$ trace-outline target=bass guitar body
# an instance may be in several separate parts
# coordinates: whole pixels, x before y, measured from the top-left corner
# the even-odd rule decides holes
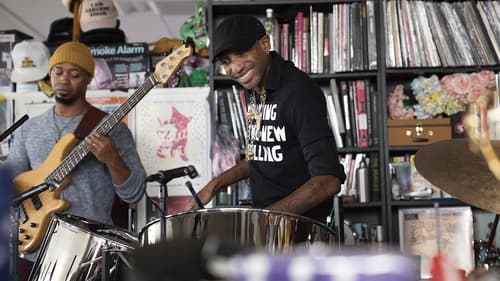
[[[52,191],[46,190],[31,198],[24,200],[20,206],[19,237],[18,249],[20,253],[32,252],[40,245],[42,241],[53,213],[67,209],[70,203],[62,199],[61,200],[59,195],[62,190],[70,181],[69,177],[66,177],[57,188]],[[45,161],[38,168],[20,174],[14,178],[14,185],[18,194],[23,193],[38,185],[43,184],[48,176],[61,162],[71,151],[78,141],[75,135],[71,134],[67,134],[57,142]]]

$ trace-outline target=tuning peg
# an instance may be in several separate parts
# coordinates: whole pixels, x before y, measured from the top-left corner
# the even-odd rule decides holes
[[[195,46],[194,40],[190,37],[189,37],[185,40],[184,45],[187,47],[191,47],[193,50]]]

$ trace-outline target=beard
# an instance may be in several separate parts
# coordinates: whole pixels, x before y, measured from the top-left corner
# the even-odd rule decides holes
[[[66,98],[60,97],[56,95],[55,97],[55,101],[58,103],[68,106],[73,104],[75,103],[77,99],[76,97],[72,97]]]

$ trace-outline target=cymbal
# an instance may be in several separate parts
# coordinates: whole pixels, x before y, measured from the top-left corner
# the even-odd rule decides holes
[[[486,162],[483,158],[479,150],[475,154],[470,148],[470,142],[466,139],[453,139],[432,143],[424,146],[418,150],[415,156],[415,165],[420,174],[430,182],[439,188],[464,202],[479,208],[498,214],[500,214],[500,183],[490,171]],[[498,154],[500,151],[500,141],[491,140],[493,147]]]

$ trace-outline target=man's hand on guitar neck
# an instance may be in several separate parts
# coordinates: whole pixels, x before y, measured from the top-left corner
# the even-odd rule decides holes
[[[125,182],[131,174],[130,170],[121,157],[115,145],[114,141],[111,137],[94,132],[85,139],[85,143],[86,147],[96,158],[98,160],[106,165],[110,171],[113,181],[117,186]]]

